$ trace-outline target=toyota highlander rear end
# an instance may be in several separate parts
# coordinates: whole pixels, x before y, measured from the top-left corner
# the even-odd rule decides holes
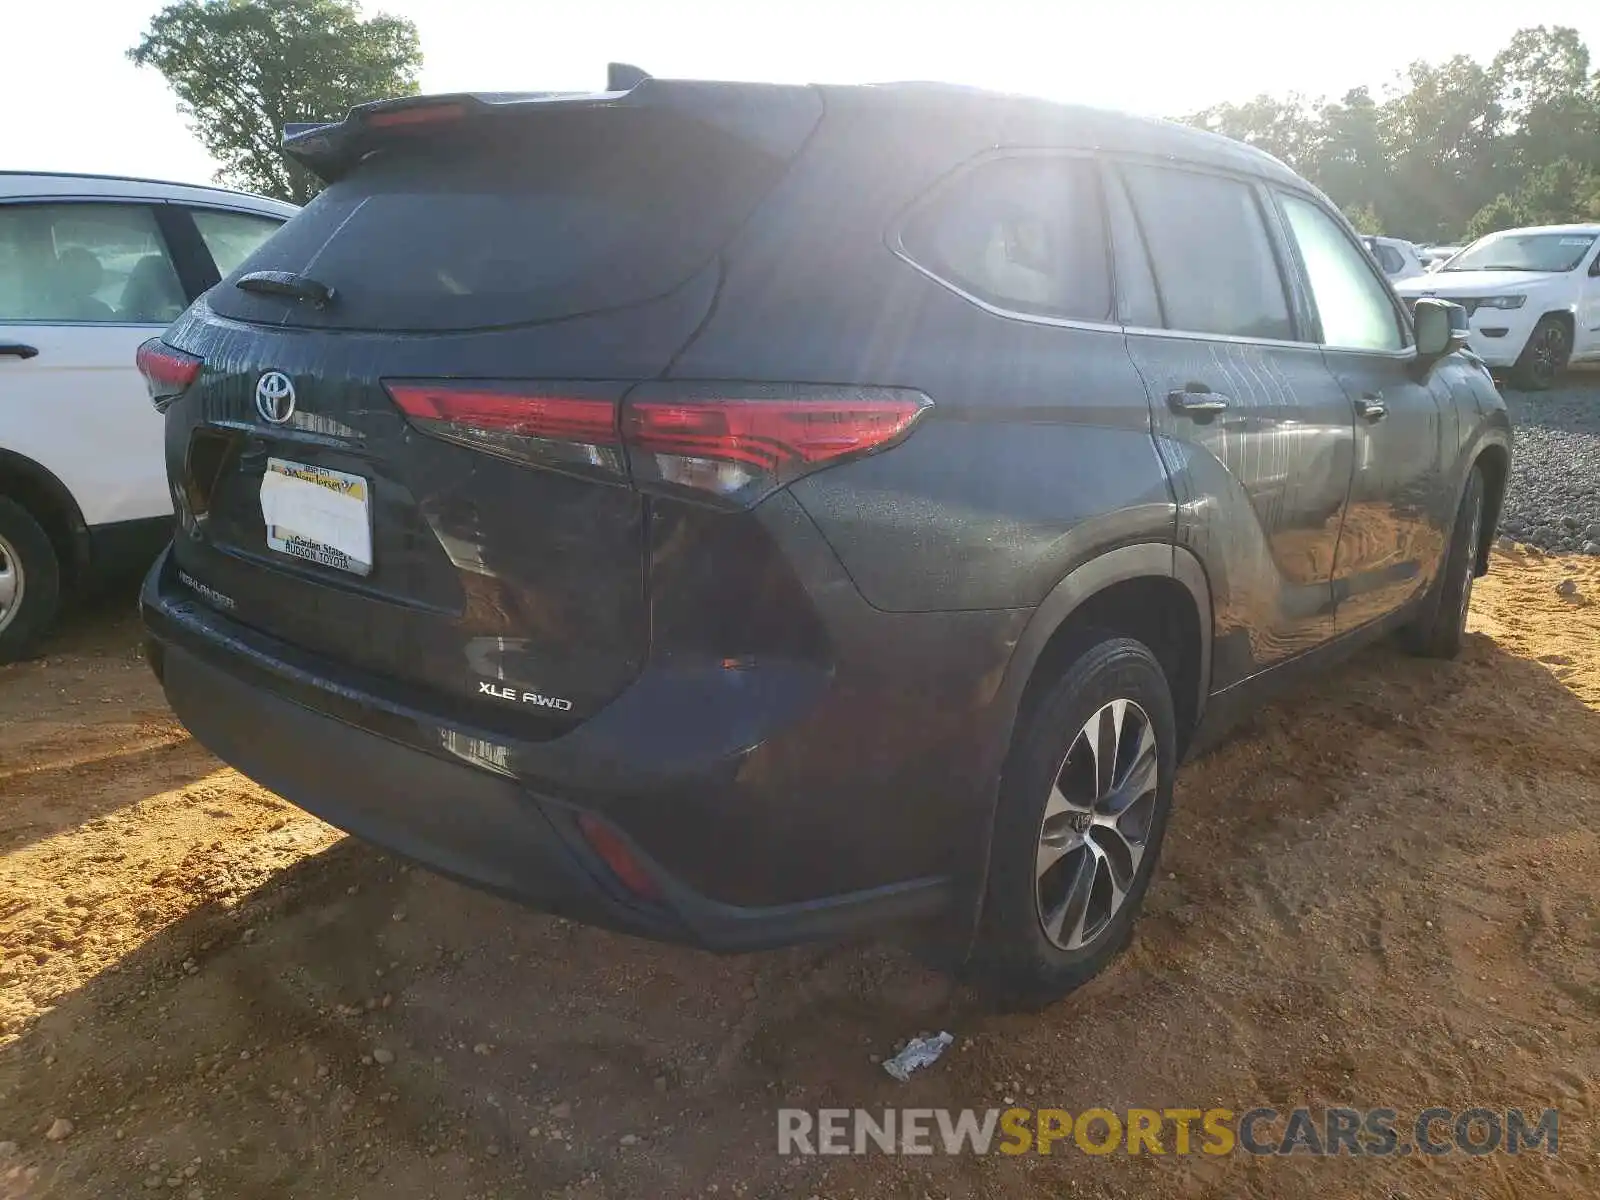
[[[824,108],[816,89],[652,82],[596,96],[460,96],[382,103],[290,140],[290,150],[330,183],[310,206],[140,355],[154,399],[166,412],[168,465],[180,528],[142,593],[154,661],[175,711],[204,744],[257,780],[344,828],[436,868],[546,909],[633,931],[727,948],[778,943],[941,910],[982,856],[983,794],[1000,741],[974,732],[1025,614],[1009,611],[885,613],[867,602],[789,485],[867,456],[904,454],[938,411],[914,380],[739,369],[686,379],[674,366],[714,315],[727,262],[753,215],[807,160]],[[875,272],[900,269],[875,229],[860,251]]]

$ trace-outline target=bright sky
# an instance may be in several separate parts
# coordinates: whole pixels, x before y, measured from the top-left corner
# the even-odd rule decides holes
[[[805,82],[939,80],[1021,91],[1159,115],[1180,115],[1218,101],[1246,99],[1260,92],[1337,95],[1355,84],[1381,85],[1416,57],[1439,60],[1461,52],[1486,60],[1520,27],[1542,23],[1575,25],[1600,57],[1600,4],[1593,0],[1438,0],[1354,0],[1312,5],[1283,0],[1131,0],[1083,0],[792,0],[780,5],[767,0],[367,0],[363,8],[409,16],[418,25],[424,55],[423,91],[599,89],[608,60],[631,62],[658,76]],[[6,48],[0,78],[0,167],[142,175],[191,182],[208,182],[215,167],[186,128],[160,75],[130,65],[123,53],[135,43],[160,0],[0,0]]]

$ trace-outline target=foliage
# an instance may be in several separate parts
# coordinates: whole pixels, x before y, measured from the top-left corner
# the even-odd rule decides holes
[[[1242,104],[1220,104],[1188,118],[1190,123],[1246,141],[1276,155],[1322,188],[1362,232],[1386,231],[1424,244],[1514,225],[1596,219],[1600,202],[1600,73],[1593,72],[1588,49],[1574,28],[1540,26],[1521,30],[1487,66],[1461,55],[1439,64],[1416,61],[1376,100],[1365,87],[1352,90],[1336,101],[1261,96]]]
[[[355,0],[175,0],[155,16],[129,58],[140,66],[153,66],[166,78],[204,146],[223,166],[217,178],[259,193],[303,204],[317,190],[316,180],[281,154],[281,135],[285,124],[339,119],[355,104],[388,96],[416,94],[421,55],[415,26],[408,20],[380,14],[364,20]]]
[[[1478,212],[1467,225],[1465,241],[1475,240],[1488,233],[1529,224],[1520,205],[1512,197],[1502,193]]]
[[[1381,235],[1385,231],[1372,203],[1359,206],[1347,206],[1343,214],[1360,234]]]

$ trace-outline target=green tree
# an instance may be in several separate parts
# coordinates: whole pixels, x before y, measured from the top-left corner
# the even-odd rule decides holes
[[[129,57],[138,66],[153,66],[168,80],[202,144],[222,165],[218,178],[255,192],[303,204],[318,190],[315,178],[281,154],[282,129],[289,123],[340,119],[357,102],[416,93],[421,54],[414,23],[381,13],[365,20],[355,0],[176,0],[158,13]]]
[[[1487,66],[1462,55],[1442,63],[1414,62],[1377,100],[1364,88],[1352,89],[1336,102],[1261,96],[1244,103],[1217,105],[1189,118],[1190,123],[1256,145],[1280,157],[1312,181],[1363,228],[1380,228],[1414,240],[1452,240],[1470,227],[1600,218],[1600,79],[1581,36],[1572,28],[1539,26],[1520,30]]]
[[[1462,228],[1501,188],[1493,170],[1502,116],[1497,81],[1483,65],[1459,55],[1440,66],[1417,61],[1407,70],[1404,86],[1395,90],[1382,107],[1383,138],[1391,157],[1392,207],[1410,215],[1402,234],[1416,240],[1432,240]]]
[[[1512,162],[1526,170],[1564,158],[1580,159],[1593,154],[1600,137],[1600,79],[1591,86],[1589,50],[1573,28],[1540,26],[1519,31],[1495,58],[1491,68],[1501,92]]]
[[[1305,172],[1316,157],[1322,130],[1315,116],[1302,98],[1294,95],[1283,101],[1264,94],[1242,104],[1220,104],[1187,118],[1187,123],[1248,143],[1277,157],[1298,171]]]
[[[1513,198],[1502,193],[1472,217],[1466,227],[1466,239],[1472,241],[1488,233],[1528,224],[1520,207]]]
[[[1532,224],[1554,224],[1580,221],[1587,218],[1590,200],[1600,189],[1600,177],[1591,167],[1568,158],[1561,158],[1532,172],[1515,196],[1526,222]]]
[[[1347,206],[1343,213],[1359,233],[1370,235],[1383,235],[1384,228],[1373,205],[1369,203],[1361,206]]]
[[[1318,160],[1310,165],[1309,175],[1349,215],[1352,209],[1371,213],[1374,223],[1401,229],[1409,214],[1397,210],[1392,202],[1393,187],[1391,160],[1380,123],[1381,111],[1366,87],[1349,90],[1339,102],[1323,105],[1318,116],[1325,130]],[[1365,232],[1379,232],[1378,228],[1361,230]]]

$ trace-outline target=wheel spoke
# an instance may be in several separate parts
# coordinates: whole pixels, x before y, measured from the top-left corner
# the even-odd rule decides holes
[[[1135,837],[1114,821],[1097,825],[1087,842],[1095,847],[1107,865],[1108,870],[1119,895],[1131,887],[1144,853],[1145,838],[1142,832]]]
[[[1073,804],[1062,790],[1058,781],[1052,789],[1045,808],[1043,816],[1044,822],[1048,826],[1052,823],[1052,819],[1074,810],[1081,810],[1082,806]]]
[[[1092,896],[1100,860],[1092,843],[1083,843],[1086,853],[1077,856],[1075,869],[1061,901],[1045,918],[1045,928],[1052,941],[1070,948],[1081,943],[1083,926]]]
[[[1053,838],[1048,837],[1040,840],[1036,856],[1036,880],[1040,880],[1069,852],[1083,843],[1076,835],[1064,833]]]
[[[1087,866],[1084,872],[1089,881],[1084,890],[1084,900],[1075,920],[1064,924],[1071,931],[1065,940],[1068,948],[1076,948],[1090,941],[1100,933],[1120,909],[1126,891],[1119,884],[1115,870],[1104,851],[1091,839],[1084,843],[1089,852],[1085,857]],[[1101,879],[1105,881],[1110,898],[1098,912],[1094,906],[1095,894]]]
[[[1115,771],[1118,737],[1126,709],[1126,701],[1116,700],[1100,709],[1084,726],[1083,733],[1087,738],[1093,753],[1095,768],[1093,798],[1097,800],[1109,791]]]
[[[1116,780],[1107,802],[1099,806],[1102,812],[1117,813],[1155,787],[1157,776],[1157,748],[1153,729],[1146,721],[1142,725],[1127,764]]]

